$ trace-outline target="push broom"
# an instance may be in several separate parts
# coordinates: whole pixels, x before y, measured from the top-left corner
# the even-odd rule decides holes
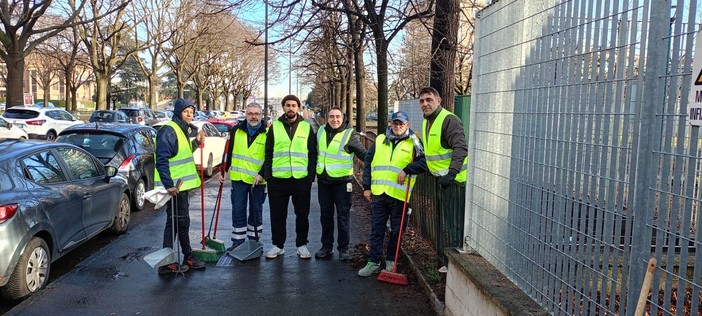
[[[220,259],[216,251],[212,249],[207,249],[206,245],[205,230],[204,200],[204,183],[202,183],[200,187],[201,191],[201,227],[202,237],[201,241],[202,249],[193,249],[192,255],[199,260],[205,262],[216,262]],[[204,182],[204,160],[203,155],[204,149],[204,143],[200,143],[199,147],[200,151],[200,175],[203,182]]]
[[[219,253],[226,252],[226,247],[224,241],[217,239],[217,233],[218,221],[220,213],[221,206],[221,202],[223,190],[223,181],[220,181],[220,184],[214,210],[213,211],[213,215],[211,219],[208,231],[206,238],[206,246],[214,250]],[[220,165],[220,175],[224,176],[225,172],[225,163],[228,158],[227,152],[229,149],[230,138],[227,138],[225,145],[225,151],[222,162]],[[212,228],[213,218],[214,220],[214,234],[212,238],[210,238],[210,233]],[[216,213],[216,219],[214,218]]]
[[[215,204],[212,215],[205,242],[207,247],[214,250],[219,253],[226,252],[226,247],[224,241],[220,240],[216,238],[218,222],[220,211],[221,205],[221,201],[223,190],[223,182],[220,182],[217,198]],[[214,223],[214,233],[213,237],[209,237],[212,230],[213,221]],[[214,218],[216,213],[216,219]]]
[[[404,225],[405,217],[408,203],[408,199],[411,179],[410,177],[407,181],[406,190],[405,194],[403,207],[402,211],[400,227],[398,233],[397,243],[396,247],[392,272],[383,269],[376,280],[380,281],[393,284],[402,285],[408,285],[408,279],[406,275],[397,272],[397,266],[399,256],[399,252],[401,244]]]

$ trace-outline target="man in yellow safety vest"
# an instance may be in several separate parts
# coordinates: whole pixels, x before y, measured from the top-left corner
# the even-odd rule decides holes
[[[350,236],[349,227],[349,215],[351,206],[353,171],[353,155],[362,160],[366,157],[366,150],[361,143],[359,134],[351,128],[343,113],[339,107],[332,107],[327,113],[327,123],[319,128],[317,135],[317,140],[319,152],[317,163],[318,197],[320,208],[320,220],[322,228],[322,234],[321,238],[322,248],[314,254],[316,258],[328,258],[333,254],[334,234],[334,216],[336,212],[336,225],[338,230],[337,249],[339,253],[339,260],[346,261],[351,259],[348,250]]]
[[[189,210],[189,191],[199,187],[201,183],[193,158],[193,152],[200,144],[204,142],[205,136],[203,131],[198,132],[196,127],[192,124],[195,108],[193,103],[184,99],[177,99],[174,104],[174,117],[160,129],[156,137],[155,158],[154,186],[165,188],[172,197],[166,205],[166,223],[164,231],[163,247],[173,247],[172,230],[172,215],[170,210],[175,207],[176,216],[177,235],[186,264],[179,266],[175,263],[159,267],[158,274],[165,274],[183,272],[189,269],[205,269],[205,264],[192,256],[192,249],[190,245],[189,232],[190,223]],[[175,186],[178,181],[182,181],[180,187]],[[189,137],[196,135],[196,138],[190,141]]]
[[[386,252],[386,261],[385,266],[387,271],[393,271],[395,250],[399,236],[400,223],[404,207],[404,202],[409,200],[415,181],[415,176],[408,176],[422,173],[426,171],[426,165],[423,150],[420,142],[410,128],[409,118],[405,112],[395,112],[391,117],[392,122],[386,133],[380,135],[376,138],[374,146],[369,149],[364,162],[363,179],[364,197],[371,202],[371,219],[370,254],[366,266],[357,272],[359,276],[367,277],[380,272],[384,238],[386,231],[386,223],[390,217],[391,232]]]
[[[265,198],[265,190],[266,184],[264,180],[262,167],[264,162],[267,128],[262,123],[263,119],[261,106],[256,103],[250,103],[246,108],[246,119],[238,124],[230,131],[226,159],[223,166],[223,170],[229,170],[229,177],[231,182],[232,223],[233,229],[231,239],[233,244],[228,248],[229,252],[245,242],[246,238],[258,241],[263,228],[262,221],[262,208]],[[220,183],[224,182],[224,174],[220,172]],[[247,216],[247,201],[248,205],[248,219]]]
[[[284,114],[274,121],[268,131],[265,149],[265,158],[263,167],[265,180],[268,184],[272,241],[273,247],[267,252],[266,257],[271,259],[284,254],[284,245],[286,238],[286,224],[288,203],[292,198],[296,217],[296,244],[298,256],[303,259],[310,259],[311,255],[307,247],[308,239],[311,186],[315,178],[315,169],[317,161],[317,149],[316,138],[310,124],[300,115],[301,105],[300,101],[295,95],[287,95],[281,102]]]

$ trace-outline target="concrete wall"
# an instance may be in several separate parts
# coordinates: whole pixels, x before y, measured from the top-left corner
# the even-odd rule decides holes
[[[447,276],[445,299],[445,308],[444,315],[467,316],[530,315],[550,315],[546,311],[508,279],[504,276],[487,261],[479,255],[462,252],[453,249],[445,251],[449,261],[449,270]]]

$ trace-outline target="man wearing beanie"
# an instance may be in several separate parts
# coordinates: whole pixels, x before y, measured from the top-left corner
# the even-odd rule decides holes
[[[189,191],[198,188],[201,184],[193,158],[193,152],[205,140],[203,131],[198,132],[196,127],[192,125],[195,109],[194,103],[184,99],[177,99],[174,104],[174,115],[171,121],[167,122],[159,131],[156,138],[156,155],[154,179],[155,187],[165,188],[172,197],[164,207],[167,214],[166,223],[164,231],[163,247],[173,248],[172,227],[173,218],[170,210],[175,206],[177,236],[185,260],[183,266],[173,263],[159,267],[158,274],[164,274],[184,272],[190,269],[205,269],[205,264],[192,256],[192,249],[190,245],[189,234],[190,219],[189,214]],[[188,137],[197,136],[191,142]],[[182,181],[179,187],[175,184]]]
[[[317,149],[316,138],[310,125],[299,113],[301,109],[300,99],[293,95],[287,95],[282,101],[283,115],[273,122],[271,127],[268,131],[265,149],[265,158],[263,167],[265,180],[268,184],[272,239],[273,247],[267,252],[266,257],[271,259],[284,254],[284,246],[286,239],[286,225],[288,202],[292,198],[296,219],[296,238],[295,242],[298,256],[303,259],[310,259],[311,255],[307,247],[308,239],[311,183],[315,180],[317,157]]]

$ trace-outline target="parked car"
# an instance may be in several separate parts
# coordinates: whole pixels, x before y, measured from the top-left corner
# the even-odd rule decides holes
[[[50,101],[46,103],[46,107],[45,104],[45,102],[41,101],[37,102],[34,104],[38,107],[44,107],[53,108],[56,106],[51,102]]]
[[[238,120],[230,119],[223,120],[219,119],[210,119],[206,121],[210,123],[221,133],[229,133],[233,127],[235,127],[239,122]]]
[[[166,122],[172,119],[173,113],[172,111],[166,110],[156,110],[154,112],[159,122]]]
[[[107,166],[117,168],[119,174],[127,180],[133,209],[139,211],[144,208],[145,192],[153,188],[154,160],[156,129],[146,126],[131,124],[115,124],[106,123],[102,124],[82,124],[73,126],[66,129],[59,135],[56,141],[74,144],[89,152]]]
[[[119,234],[124,233],[127,229],[130,217],[130,208],[128,190],[125,179],[121,178],[114,167],[106,167],[87,152],[73,145],[63,143],[36,141],[2,140],[0,146],[3,158],[0,162],[0,233],[0,294],[4,299],[17,300],[28,296],[44,287],[50,277],[50,264],[104,230]]]
[[[151,126],[159,121],[152,109],[147,108],[137,107],[123,107],[119,109],[119,110],[125,113],[129,118],[129,122],[131,123]]]
[[[28,135],[24,129],[26,125],[19,123],[14,124],[1,117],[0,118],[0,139],[4,138],[9,139],[29,139]]]
[[[54,108],[39,108],[32,106],[13,106],[5,111],[2,116],[14,124],[19,123],[27,125],[25,129],[30,139],[45,139],[51,141],[55,140],[56,136],[67,127],[85,122],[77,119],[68,112],[62,109]]]
[[[125,113],[121,111],[111,110],[95,110],[91,115],[88,121],[91,122],[119,123],[129,123],[129,119]]]
[[[207,113],[203,111],[199,110],[196,110],[194,113],[194,120],[197,121],[204,121],[208,119],[209,119],[209,117]]]
[[[197,126],[200,129],[204,130],[205,134],[205,142],[203,154],[204,165],[200,158],[200,153],[201,149],[199,148],[194,151],[193,155],[196,166],[198,170],[202,170],[204,167],[204,175],[208,177],[212,176],[216,167],[220,165],[224,154],[227,137],[227,133],[221,133],[215,126],[208,122],[200,121],[193,121],[193,125]]]

